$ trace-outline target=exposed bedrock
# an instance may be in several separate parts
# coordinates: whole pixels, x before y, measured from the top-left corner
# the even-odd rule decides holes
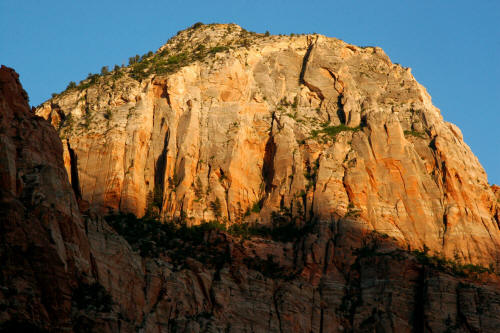
[[[377,230],[397,239],[401,246],[421,249],[426,246],[436,253],[484,264],[497,263],[500,238],[498,223],[498,202],[487,181],[487,176],[457,127],[444,121],[425,90],[412,76],[409,69],[392,63],[379,47],[355,47],[337,39],[316,35],[267,37],[243,32],[237,25],[212,25],[181,32],[144,63],[154,63],[185,52],[196,55],[200,44],[210,51],[164,75],[151,71],[139,79],[131,78],[133,67],[122,69],[122,76],[110,74],[81,89],[70,89],[38,107],[36,113],[50,120],[64,140],[66,168],[83,199],[104,213],[122,211],[142,216],[148,208],[148,198],[155,198],[154,202],[163,217],[169,219],[185,216],[191,225],[214,219],[226,219],[229,224],[245,221],[269,223],[271,213],[285,208],[326,221],[348,215],[364,225],[367,231]],[[220,213],[210,209],[210,202],[220,202]],[[236,43],[243,37],[247,41],[244,47]],[[257,202],[261,208],[258,212],[251,209]]]

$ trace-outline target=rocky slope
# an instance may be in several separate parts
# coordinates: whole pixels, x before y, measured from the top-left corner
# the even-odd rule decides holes
[[[306,221],[314,217],[322,221],[349,220],[367,233],[374,230],[392,237],[402,248],[421,249],[428,247],[433,253],[473,263],[498,266],[500,238],[498,219],[499,204],[488,184],[485,172],[464,141],[458,127],[444,121],[425,90],[412,76],[409,69],[393,63],[381,49],[376,47],[357,47],[336,39],[318,35],[272,36],[250,33],[235,25],[201,25],[181,32],[153,54],[145,55],[139,62],[104,75],[95,75],[38,107],[36,113],[51,121],[63,140],[65,164],[76,192],[102,213],[121,211],[141,216],[149,209],[158,210],[164,219],[181,218],[193,224],[216,219],[232,224],[246,222],[271,223],[273,214],[288,212]]]

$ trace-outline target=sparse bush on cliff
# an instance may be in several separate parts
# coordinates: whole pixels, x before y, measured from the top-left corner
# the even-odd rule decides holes
[[[204,190],[203,189],[203,185],[199,176],[197,178],[194,184],[193,183],[194,188],[194,192],[196,197],[195,201],[199,202],[203,197]]]
[[[424,250],[415,250],[411,252],[421,264],[462,277],[470,277],[475,274],[490,273],[494,273],[494,265],[490,265],[489,267],[485,267],[481,265],[469,264],[463,264],[457,261],[446,258],[440,255],[430,255],[427,248],[424,244]]]
[[[216,47],[211,48],[209,52],[213,54],[220,52],[223,52],[228,50],[229,48],[226,46],[214,46]]]
[[[214,201],[210,202],[210,208],[213,212],[216,218],[222,217],[221,216],[221,204],[219,198],[216,198]]]
[[[362,246],[352,251],[358,258],[355,264],[359,264],[359,259],[377,256],[390,256],[396,259],[401,260],[409,256],[415,258],[418,263],[424,266],[440,271],[460,277],[475,278],[478,274],[489,273],[495,273],[494,265],[490,264],[488,268],[481,265],[470,264],[463,264],[457,260],[453,260],[440,255],[431,255],[430,250],[424,243],[423,250],[415,250],[411,251],[399,249],[387,252],[385,251],[379,251],[385,242],[393,242],[389,239],[389,235],[377,231],[373,231],[362,239]]]
[[[194,24],[189,28],[187,29],[197,29],[205,24],[201,22],[197,22]]]
[[[146,209],[145,216],[150,218],[157,219],[159,218],[159,214],[162,206],[163,200],[163,193],[160,187],[155,187],[154,191],[149,191],[146,202]]]
[[[89,109],[87,108],[86,108],[83,115],[82,114],[82,118],[83,122],[79,124],[87,129],[90,127],[91,119],[92,117]]]
[[[226,258],[225,247],[221,246],[221,239],[217,237],[213,239],[206,239],[210,233],[222,231],[226,229],[225,225],[216,221],[206,222],[195,226],[189,227],[182,221],[173,221],[161,222],[157,219],[150,216],[146,216],[142,218],[138,218],[131,214],[121,214],[117,215],[111,215],[106,217],[107,222],[114,228],[117,233],[124,237],[134,250],[139,252],[141,256],[154,258],[166,253],[173,263],[181,269],[189,257],[211,266],[222,265]]]
[[[307,182],[306,186],[306,190],[308,190],[311,188],[313,188],[316,183],[318,170],[319,168],[319,158],[314,161],[314,162],[312,166],[308,164],[306,166],[306,170],[304,173],[304,177],[306,178]]]
[[[97,81],[99,78],[99,74],[97,74],[89,73],[87,77],[87,80],[89,80],[93,83]]]
[[[258,201],[256,202],[252,205],[251,212],[259,213],[262,207],[261,206],[261,201]]]
[[[71,128],[74,124],[73,116],[72,113],[68,113],[65,117],[64,121],[62,122],[62,126],[65,127],[69,127],[71,130]]]
[[[66,88],[66,90],[72,89],[76,88],[76,83],[74,81],[70,81]]]
[[[327,142],[327,138],[329,138],[335,141],[337,135],[342,132],[347,131],[356,132],[360,130],[360,127],[351,128],[343,124],[336,126],[328,126],[327,124],[323,124],[322,126],[323,128],[319,130],[315,130],[311,131],[311,138],[316,139],[322,139],[323,142]]]
[[[227,45],[219,45],[207,50],[204,45],[198,45],[195,49],[189,50],[185,50],[185,41],[177,40],[175,47],[165,48],[160,52],[156,54],[150,51],[142,56],[138,55],[130,57],[128,62],[129,70],[120,70],[119,66],[115,64],[112,77],[115,81],[127,73],[135,80],[140,81],[152,74],[167,74],[172,73],[196,60],[202,61],[207,56],[226,51],[231,48]],[[97,77],[90,77],[94,75],[89,73],[89,77],[78,85],[78,89],[83,90],[98,82],[99,75],[95,74]],[[248,38],[243,37],[252,34],[243,30],[242,38],[238,40],[238,46],[249,47],[253,42]],[[108,66],[103,66],[101,70],[101,75],[104,76],[110,74]],[[205,24],[198,22],[190,28],[197,29]]]
[[[251,40],[248,38],[243,38],[245,39],[240,40],[240,44],[239,45],[246,48],[249,48],[252,44]]]
[[[113,75],[112,76],[114,80],[116,80],[124,76],[124,74],[120,67],[119,67],[113,71]]]
[[[217,221],[208,221],[188,228],[183,218],[171,221],[159,222],[159,209],[152,209],[150,203],[153,199],[152,192],[148,198],[148,208],[146,214],[143,218],[138,218],[131,214],[110,215],[105,218],[108,224],[130,244],[133,249],[145,257],[156,257],[161,254],[167,252],[169,256],[174,255],[176,262],[180,262],[184,252],[184,259],[188,257],[196,258],[206,252],[211,245],[206,243],[206,238],[211,232],[224,233],[245,239],[256,237],[268,238],[278,242],[294,242],[303,235],[311,232],[316,220],[310,221],[304,224],[300,224],[300,217],[296,217],[287,209],[274,213],[272,217],[272,226],[247,223],[236,223],[228,227],[225,223]],[[187,251],[186,247],[190,249],[197,246],[202,246],[203,250]],[[205,258],[206,262],[211,262],[209,258]]]
[[[137,63],[136,63],[132,66],[130,74],[131,77],[137,80],[141,80],[145,78],[150,74],[146,71],[148,67],[148,63],[146,62],[139,62]]]
[[[97,74],[89,73],[86,79],[81,81],[77,87],[79,90],[83,90],[88,88],[99,81],[99,74]]]
[[[353,217],[355,218],[360,216],[361,212],[361,210],[355,207],[354,204],[355,203],[349,202],[348,206],[347,207],[347,211],[344,217],[344,218]]]
[[[160,245],[169,239],[165,238],[174,232],[174,224],[168,223],[162,224],[157,220],[148,216],[140,219],[131,214],[121,214],[106,217],[107,222],[115,229],[117,233],[124,237],[134,250],[139,251],[142,256],[147,256],[156,257],[161,251],[155,247]]]
[[[139,62],[141,58],[139,55],[136,55],[132,57],[129,57],[129,65],[131,65],[135,64]]]
[[[426,134],[425,133],[412,130],[405,130],[404,133],[405,136],[413,136],[419,138],[425,138],[426,136]]]
[[[188,56],[186,53],[178,53],[180,54],[170,56],[167,60],[167,64],[180,64],[184,61],[187,60]]]
[[[254,236],[266,236],[268,232],[262,232],[265,230],[262,228],[258,227],[253,224],[249,223],[235,223],[230,226],[227,230],[228,233],[234,236],[241,237],[245,239],[247,239]]]

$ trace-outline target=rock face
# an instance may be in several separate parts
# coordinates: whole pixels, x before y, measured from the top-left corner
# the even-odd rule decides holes
[[[0,68],[0,326],[0,331],[144,332],[500,332],[500,290],[495,248],[498,231],[498,187],[488,188],[482,168],[462,140],[458,129],[442,121],[425,92],[404,69],[390,64],[380,49],[360,49],[323,36],[271,37],[248,34],[232,24],[196,27],[181,33],[148,60],[101,78],[93,77],[35,110],[58,128],[63,144],[50,124],[29,110],[27,98],[13,69]],[[237,226],[250,221],[273,226],[282,233],[244,237],[209,224],[162,233],[167,224],[122,215],[108,224],[99,214],[111,210],[155,214],[193,224],[216,218]],[[229,49],[226,44],[238,40],[242,47]],[[133,226],[144,235],[125,232]],[[469,262],[491,267],[463,265]]]
[[[214,257],[203,260],[188,255],[181,266],[173,264],[169,256],[142,260],[142,269],[137,256],[130,258],[123,255],[122,241],[109,228],[90,232],[91,241],[95,246],[98,270],[104,285],[111,289],[114,299],[121,305],[128,324],[136,323],[127,330],[142,330],[146,332],[390,332],[412,332],[417,331],[496,332],[500,327],[500,293],[498,276],[484,274],[466,277],[419,262],[413,255],[398,249],[392,241],[364,235],[349,222],[315,224],[313,230],[293,242],[281,243],[257,238],[243,241],[213,231],[205,235],[203,242],[204,252],[210,252]]]
[[[272,213],[286,209],[296,215],[328,221],[344,218],[355,220],[368,232],[374,230],[394,237],[402,248],[420,249],[427,247],[450,258],[458,257],[468,262],[498,266],[500,238],[497,212],[499,204],[488,184],[485,172],[464,141],[458,127],[444,121],[425,90],[412,76],[409,69],[392,63],[380,48],[353,46],[339,40],[318,35],[288,36],[266,36],[247,32],[235,25],[208,25],[182,31],[155,53],[144,57],[140,62],[100,77],[95,76],[39,106],[36,113],[51,121],[63,138],[66,166],[76,192],[102,213],[121,211],[142,216],[148,208],[158,209],[165,219],[185,217],[193,225],[205,220],[224,219],[230,224],[253,221],[270,224]]]
[[[88,281],[90,277],[90,247],[85,233],[83,221],[62,160],[62,145],[57,133],[44,119],[37,116],[30,110],[27,101],[27,95],[19,83],[18,76],[13,70],[2,66],[0,72],[0,250],[0,323],[7,321],[20,323],[27,322],[37,325],[59,327],[70,326],[71,302],[71,291],[79,281]]]

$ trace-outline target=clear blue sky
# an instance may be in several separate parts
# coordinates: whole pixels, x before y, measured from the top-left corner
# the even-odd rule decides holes
[[[237,1],[201,1],[153,0],[137,1],[88,0],[84,1],[68,0],[0,0],[0,62],[17,70],[34,106],[51,97],[51,93],[63,90],[69,81],[80,81],[90,72],[98,72],[102,66],[126,63],[129,56],[155,50],[177,32],[199,21],[206,23],[236,23],[249,30],[259,32],[269,31],[273,34],[308,33],[315,32],[338,38],[357,45],[374,45],[382,47],[393,61],[412,68],[413,74],[429,91],[436,106],[440,108],[445,119],[456,124],[462,129],[465,139],[487,171],[490,183],[500,183],[500,0],[479,0],[475,1],[451,0],[387,0],[381,1],[367,0]]]

